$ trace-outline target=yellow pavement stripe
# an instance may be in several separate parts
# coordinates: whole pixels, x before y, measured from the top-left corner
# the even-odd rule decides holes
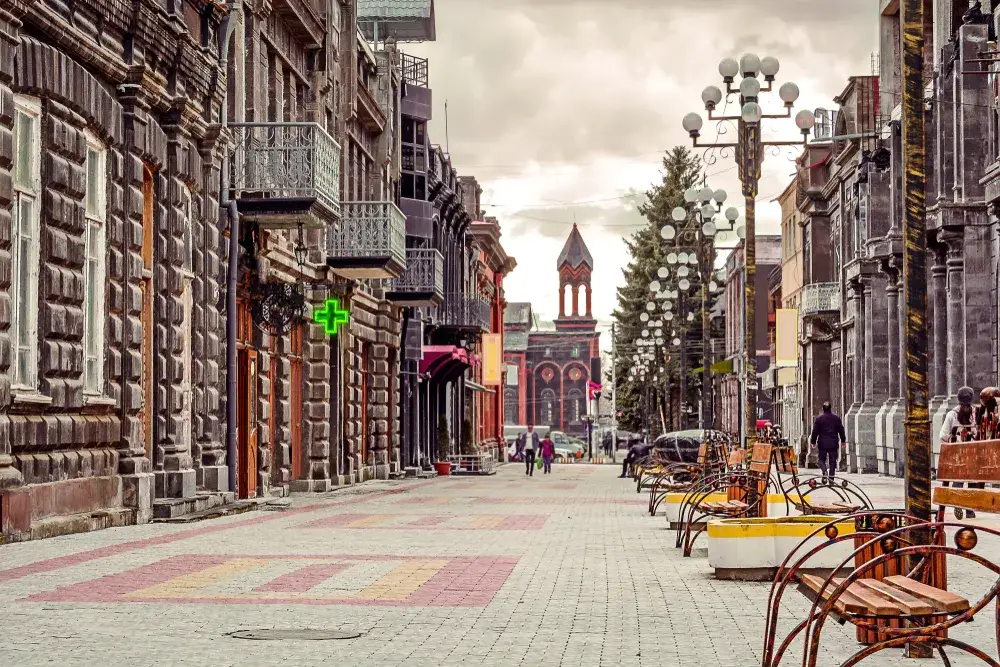
[[[448,560],[417,560],[406,562],[391,571],[369,586],[350,597],[365,600],[404,600],[418,590],[443,568],[447,565]]]
[[[224,563],[193,573],[186,573],[168,581],[129,593],[122,597],[137,598],[174,598],[203,597],[196,594],[198,590],[240,573],[267,566],[272,561],[268,559],[235,558]]]

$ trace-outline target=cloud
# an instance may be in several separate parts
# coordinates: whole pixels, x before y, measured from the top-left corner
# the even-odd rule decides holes
[[[501,220],[506,248],[521,264],[508,283],[508,300],[537,300],[535,309],[550,316],[557,305],[554,262],[575,216],[594,254],[601,282],[594,301],[596,315],[607,318],[614,306],[614,290],[627,257],[621,237],[631,232],[628,221],[642,222],[627,202],[613,200],[633,191],[643,192],[658,179],[660,159],[665,149],[691,143],[679,125],[684,114],[699,107],[702,87],[720,83],[716,66],[721,58],[753,51],[781,59],[780,81],[795,80],[802,89],[801,108],[830,107],[850,76],[872,73],[871,54],[877,47],[877,7],[868,0],[841,0],[833,4],[804,0],[568,0],[437,0],[438,42],[402,45],[405,51],[429,58],[436,110],[430,137],[447,146],[460,173],[476,175],[483,186],[486,209]],[[766,158],[758,209],[760,231],[775,233],[779,219],[778,206],[769,203],[791,180],[793,150]],[[727,189],[738,205],[739,187],[731,156],[706,165],[713,186]],[[783,139],[796,136],[793,126],[785,123]],[[445,137],[444,100],[448,101],[448,132]]]

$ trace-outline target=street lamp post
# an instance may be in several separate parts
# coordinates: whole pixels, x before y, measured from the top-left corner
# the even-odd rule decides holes
[[[758,194],[764,151],[766,147],[806,146],[810,132],[815,123],[815,115],[807,110],[800,111],[794,118],[803,138],[795,141],[765,141],[761,135],[761,121],[767,119],[791,119],[794,105],[800,94],[796,84],[788,82],[779,87],[778,94],[786,109],[783,114],[766,114],[759,103],[761,94],[773,92],[775,78],[779,70],[779,61],[772,57],[759,58],[756,54],[747,53],[738,62],[730,57],[722,60],[718,68],[726,87],[726,92],[715,86],[706,87],[701,95],[710,121],[737,123],[737,138],[736,142],[704,144],[699,143],[703,120],[700,114],[691,113],[684,117],[683,126],[693,140],[693,146],[710,149],[733,149],[746,204],[745,217],[744,271],[745,275],[744,308],[744,335],[746,343],[744,388],[746,393],[743,413],[745,445],[752,445],[755,439],[757,403],[756,347],[754,343],[756,283],[755,205]],[[716,107],[731,94],[739,94],[740,115],[715,115]],[[741,80],[738,86],[734,84],[739,75]]]

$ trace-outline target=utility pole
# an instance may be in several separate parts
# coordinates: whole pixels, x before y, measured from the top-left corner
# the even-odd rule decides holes
[[[907,409],[905,426],[906,458],[905,482],[908,513],[923,520],[931,520],[931,450],[928,402],[926,311],[927,307],[926,282],[926,163],[924,93],[924,49],[927,0],[903,0],[901,7],[903,52],[902,57],[902,115],[904,191],[904,282],[906,325],[906,388]]]
[[[617,432],[618,428],[617,415],[617,404],[616,400],[617,396],[616,367],[616,324],[612,322],[611,333],[612,342],[611,377],[611,419],[612,435],[611,439],[612,447],[612,461],[616,463],[617,443]]]

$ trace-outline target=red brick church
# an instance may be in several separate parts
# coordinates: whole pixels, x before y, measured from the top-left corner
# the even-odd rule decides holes
[[[553,429],[575,434],[585,434],[587,425],[581,418],[588,413],[588,385],[592,372],[599,376],[600,338],[592,311],[591,278],[595,262],[575,224],[556,263],[560,286],[559,313],[552,329],[535,326],[531,303],[509,303],[505,313],[505,358],[508,369],[504,398],[506,422],[510,424],[531,424],[549,426]],[[593,380],[601,383],[600,376]]]

